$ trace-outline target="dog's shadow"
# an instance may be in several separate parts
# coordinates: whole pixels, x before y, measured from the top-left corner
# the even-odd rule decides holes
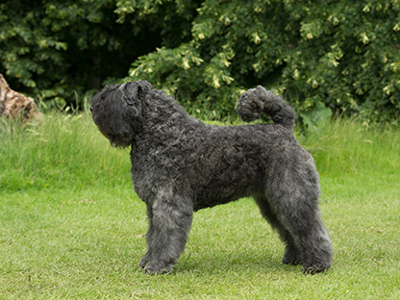
[[[178,263],[174,268],[174,273],[197,272],[207,273],[211,275],[216,275],[222,273],[227,273],[231,272],[238,273],[245,273],[249,272],[254,273],[278,272],[301,273],[302,266],[291,266],[282,263],[281,258],[282,256],[272,251],[265,250],[255,250],[249,251],[232,249],[232,251],[227,249],[223,250],[219,249],[214,252],[211,249],[206,252],[200,253],[194,250],[187,249],[180,259]]]

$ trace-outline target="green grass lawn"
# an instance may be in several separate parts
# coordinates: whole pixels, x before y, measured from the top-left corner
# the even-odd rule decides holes
[[[0,299],[400,299],[400,132],[398,128],[383,128],[365,129],[354,121],[336,121],[313,136],[297,135],[301,143],[314,155],[321,178],[322,195],[320,205],[324,220],[333,241],[335,255],[333,267],[327,273],[308,276],[301,274],[301,266],[282,265],[283,246],[277,235],[261,217],[256,206],[251,199],[243,199],[237,202],[196,212],[189,242],[172,275],[147,276],[137,265],[146,250],[145,234],[147,227],[145,206],[134,192],[130,182],[128,151],[111,148],[106,139],[102,137],[86,114],[71,116],[47,114],[41,126],[28,126],[23,129],[5,122],[0,123]]]

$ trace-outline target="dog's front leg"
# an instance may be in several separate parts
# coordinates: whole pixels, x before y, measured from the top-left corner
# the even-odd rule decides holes
[[[148,251],[141,261],[139,266],[145,269],[146,273],[153,274],[159,274],[171,272],[179,257],[184,250],[192,222],[193,211],[193,207],[190,201],[178,196],[167,197],[161,196],[148,205],[149,229],[147,235]]]

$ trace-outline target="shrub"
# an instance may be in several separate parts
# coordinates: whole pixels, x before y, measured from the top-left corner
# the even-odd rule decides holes
[[[396,0],[358,1],[283,1],[279,0],[225,1],[204,0],[198,10],[198,15],[194,18],[191,29],[192,39],[174,48],[161,48],[142,57],[131,66],[129,80],[145,79],[175,95],[182,104],[196,112],[207,110],[218,118],[232,114],[237,99],[241,92],[259,83],[284,95],[299,113],[322,109],[316,104],[321,104],[335,112],[354,114],[368,122],[394,120],[400,110],[400,82],[399,78],[400,62],[400,22],[398,16],[400,12],[400,2]],[[177,9],[183,4],[177,0]]]

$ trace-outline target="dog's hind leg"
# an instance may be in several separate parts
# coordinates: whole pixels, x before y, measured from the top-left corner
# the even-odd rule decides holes
[[[300,250],[295,244],[293,239],[289,231],[284,228],[284,227],[273,212],[265,196],[258,195],[254,197],[255,201],[259,207],[262,215],[270,224],[272,228],[278,231],[280,239],[285,245],[285,250],[282,262],[286,264],[297,265],[302,262],[302,255]]]
[[[283,209],[278,216],[293,238],[294,242],[301,251],[302,253],[303,272],[306,273],[312,274],[324,271],[330,267],[332,263],[332,245],[327,231],[320,217],[319,211],[315,208],[305,207],[308,205],[304,203],[303,205],[296,206],[296,208],[287,210]]]
[[[146,236],[148,244],[148,251],[141,261],[140,266],[145,269],[146,273],[153,274],[158,274],[171,272],[181,254],[184,250],[192,222],[193,209],[190,201],[186,201],[178,196],[171,198],[161,195],[154,201],[148,205],[149,230]]]
[[[280,223],[290,234],[295,244],[302,254],[303,272],[311,274],[324,271],[330,267],[332,263],[332,245],[326,228],[321,219],[318,207],[319,188],[318,184],[318,180],[311,168],[307,171],[292,168],[291,172],[281,172],[282,176],[278,175],[269,183],[267,198]]]

